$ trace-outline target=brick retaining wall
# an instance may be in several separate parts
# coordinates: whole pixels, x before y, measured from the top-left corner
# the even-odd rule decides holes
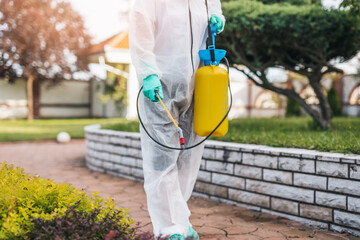
[[[256,145],[240,144],[212,141],[207,141],[197,182],[193,194],[214,200],[253,209],[259,211],[277,215],[314,226],[339,231],[348,231],[360,236],[360,156],[319,152],[310,150],[283,148],[276,148]],[[99,125],[92,125],[85,128],[87,149],[86,164],[92,170],[109,173],[122,177],[139,181],[143,180],[141,149],[139,133],[120,132],[109,130],[101,130]]]

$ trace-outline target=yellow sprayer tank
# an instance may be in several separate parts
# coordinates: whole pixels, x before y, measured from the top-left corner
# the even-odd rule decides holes
[[[228,72],[219,66],[209,65],[199,68],[195,76],[194,117],[194,131],[200,136],[206,137],[211,133],[224,117],[228,110]],[[228,132],[228,119],[226,118],[219,128],[213,133],[213,136],[222,137]]]

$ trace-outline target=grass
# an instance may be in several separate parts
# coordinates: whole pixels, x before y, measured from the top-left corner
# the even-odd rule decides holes
[[[55,140],[58,133],[62,131],[66,131],[75,139],[84,138],[84,126],[94,124],[114,124],[118,123],[123,124],[127,123],[128,121],[124,119],[52,119],[50,120],[34,120],[30,122],[23,120],[4,120],[0,121],[0,142],[28,141],[43,140]]]
[[[333,129],[329,131],[324,131],[313,127],[314,125],[310,118],[253,118],[237,119],[229,121],[229,132],[225,137],[221,138],[212,137],[211,139],[216,140],[265,145],[279,147],[288,147],[314,149],[321,151],[332,152],[360,154],[360,118],[348,118],[342,117],[333,119]],[[122,131],[139,132],[139,125],[137,121],[130,121],[123,119],[77,119],[63,120],[57,119],[55,120],[35,120],[31,122],[27,122],[26,120],[0,121],[0,142],[17,141],[50,140],[54,140],[58,132],[62,131],[66,131],[74,138],[83,138],[84,134],[83,127],[91,124],[102,124],[104,129],[112,129]]]
[[[360,154],[360,118],[333,118],[333,129],[328,131],[316,129],[311,118],[287,118],[283,119],[271,118],[269,119],[239,119],[230,121],[229,127],[230,131],[225,137],[217,140],[226,141],[274,146],[275,147],[288,147],[312,149],[329,152],[349,153]]]
[[[360,118],[350,118],[342,117],[333,119],[333,129],[328,131],[315,128],[313,121],[309,118],[304,117],[302,118],[253,118],[237,119],[229,121],[229,131],[225,137],[221,138],[212,137],[213,140],[226,141],[239,143],[243,143],[265,145],[277,147],[286,147],[312,149],[328,152],[334,152],[360,154]],[[139,127],[137,122],[126,122],[128,123],[103,126],[103,128],[125,131],[139,131]]]

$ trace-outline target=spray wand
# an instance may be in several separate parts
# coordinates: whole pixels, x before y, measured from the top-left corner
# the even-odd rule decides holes
[[[140,88],[137,97],[137,103],[136,105],[139,121],[145,132],[148,136],[151,139],[156,143],[161,146],[168,149],[173,150],[180,150],[178,151],[192,149],[199,146],[205,142],[220,126],[225,120],[227,117],[229,113],[232,106],[232,95],[230,85],[230,79],[228,85],[230,96],[230,105],[228,111],[221,121],[219,123],[208,136],[202,139],[202,140],[195,144],[190,146],[184,146],[185,144],[185,140],[183,137],[182,130],[178,126],[178,125],[173,118],[170,113],[167,109],[165,105],[162,101],[158,94],[158,90],[156,88],[155,90],[156,98],[159,99],[163,106],[165,108],[173,122],[175,126],[176,126],[180,136],[180,140],[181,148],[170,146],[168,146],[156,140],[147,130],[142,121],[139,110],[139,101],[142,91],[143,87]],[[228,73],[230,67],[228,62],[226,58],[224,58],[226,62]]]
[[[182,129],[180,128],[172,116],[170,112],[165,105],[160,97],[158,93],[158,89],[156,87],[155,91],[155,95],[158,100],[159,100],[169,116],[176,127],[178,133],[180,138],[180,142],[181,148],[184,148],[185,143],[185,139],[184,138]]]

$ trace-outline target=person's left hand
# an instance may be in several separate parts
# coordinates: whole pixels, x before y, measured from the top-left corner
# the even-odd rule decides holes
[[[223,29],[224,23],[222,19],[218,16],[216,15],[212,15],[210,18],[210,23],[215,24],[216,28],[216,32],[217,34],[221,32]]]

